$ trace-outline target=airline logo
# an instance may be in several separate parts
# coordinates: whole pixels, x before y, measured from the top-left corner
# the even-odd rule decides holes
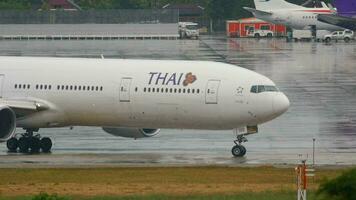
[[[189,84],[193,84],[197,79],[197,78],[192,72],[186,73],[170,73],[154,72],[150,72],[149,75],[149,83],[147,84],[152,85],[152,84],[157,85],[172,85],[174,86],[179,85],[188,86]]]

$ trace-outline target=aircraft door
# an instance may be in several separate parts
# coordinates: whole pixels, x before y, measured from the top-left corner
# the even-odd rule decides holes
[[[3,96],[3,92],[4,82],[4,74],[0,74],[0,98],[4,97]]]
[[[120,102],[130,102],[130,90],[132,79],[133,78],[122,78],[120,86],[120,92],[119,94]]]
[[[218,104],[218,91],[220,84],[220,80],[209,80],[207,84],[206,91],[206,104]]]

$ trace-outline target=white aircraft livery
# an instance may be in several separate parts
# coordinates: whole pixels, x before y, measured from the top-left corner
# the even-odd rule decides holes
[[[318,20],[318,15],[321,14],[325,15],[326,14],[332,15],[335,11],[329,8],[328,8],[326,4],[322,1],[323,8],[308,8],[287,2],[284,0],[254,0],[255,5],[256,9],[247,7],[244,7],[245,10],[252,12],[255,17],[268,22],[276,24],[282,24],[298,30],[315,28],[317,30],[327,30],[331,31],[344,29],[341,27],[322,22]]]
[[[103,127],[104,131],[116,136],[136,138],[156,136],[161,128],[195,129],[212,130],[235,130],[237,137],[232,152],[234,156],[245,156],[246,150],[240,143],[247,141],[245,136],[257,132],[257,125],[271,120],[283,114],[289,107],[289,100],[283,93],[279,91],[274,83],[266,77],[249,70],[228,64],[204,61],[168,61],[146,60],[104,59],[72,58],[8,57],[0,57],[0,141],[7,142],[7,149],[14,152],[49,152],[53,146],[50,138],[33,134],[41,128],[76,126],[94,126]],[[20,135],[15,133],[16,126],[22,128],[27,131]]]

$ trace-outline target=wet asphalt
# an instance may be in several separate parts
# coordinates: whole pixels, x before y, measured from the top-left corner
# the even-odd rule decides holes
[[[233,131],[162,130],[158,136],[137,140],[115,137],[110,135],[95,127],[81,127],[53,129],[40,129],[40,135],[50,137],[55,141],[52,154],[27,155],[8,153],[5,144],[0,144],[0,167],[27,166],[89,166],[93,165],[120,166],[132,165],[136,166],[221,165],[237,166],[244,165],[292,165],[305,158],[312,164],[312,141],[315,137],[315,165],[356,165],[356,42],[347,43],[341,42],[328,44],[308,42],[288,43],[283,39],[248,39],[226,38],[223,34],[213,36],[202,36],[200,40],[162,40],[72,41],[0,41],[0,55],[26,56],[85,57],[128,58],[202,60],[226,62],[258,72],[272,79],[291,101],[291,107],[285,114],[271,122],[261,125],[258,134],[248,136],[249,142],[244,144],[248,152],[245,158],[233,158],[231,154],[234,137]]]

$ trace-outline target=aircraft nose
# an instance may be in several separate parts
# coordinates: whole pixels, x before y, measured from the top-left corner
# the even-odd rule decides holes
[[[290,101],[289,100],[285,94],[281,93],[282,94],[276,95],[273,99],[273,110],[276,115],[280,115],[287,111],[290,105]]]

